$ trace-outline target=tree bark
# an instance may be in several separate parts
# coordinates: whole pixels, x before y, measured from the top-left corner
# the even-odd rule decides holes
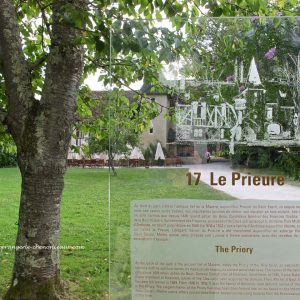
[[[112,170],[114,176],[117,176],[117,173],[115,169],[114,162],[114,157],[111,152],[112,151],[109,151],[108,158],[109,158],[108,161],[109,168]]]
[[[59,244],[59,234],[60,222],[59,218],[60,210],[60,203],[63,186],[63,169],[57,169],[57,163],[47,163],[43,166],[35,166],[35,171],[20,166],[22,177],[22,188],[20,208],[18,233],[16,245],[21,248],[16,251],[12,283],[10,288],[4,299],[25,300],[54,300],[59,299],[57,292],[59,288],[59,252],[57,248]]]
[[[18,152],[18,163],[22,178],[22,188],[19,213],[19,218],[14,267],[11,286],[3,300],[54,300],[59,299],[58,293],[59,287],[59,252],[60,208],[61,197],[63,189],[67,155],[74,123],[77,95],[83,68],[83,47],[75,42],[78,31],[65,23],[62,17],[65,1],[59,0],[54,0],[52,4],[53,11],[52,46],[48,57],[41,100],[35,100],[31,82],[29,68],[24,57],[13,0],[1,0],[0,5],[0,44],[4,59],[4,76],[9,109],[7,121],[9,129],[16,143]],[[77,0],[72,0],[68,2],[78,8],[87,9],[85,1]]]

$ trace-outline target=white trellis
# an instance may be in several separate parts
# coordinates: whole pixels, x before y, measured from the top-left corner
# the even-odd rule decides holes
[[[199,138],[204,137],[204,133],[206,133],[208,129],[218,129],[222,134],[222,130],[229,129],[233,127],[236,121],[236,115],[231,106],[227,103],[220,105],[208,105],[204,102],[194,102],[190,105],[178,105],[176,112],[177,112],[176,116],[177,120],[176,125],[177,140],[193,140],[193,138]],[[221,133],[220,139],[224,138]]]
[[[211,105],[202,100],[194,101],[189,105],[177,105],[176,110],[176,137],[177,141],[193,141],[199,143],[206,143],[218,141],[222,142],[229,143],[231,152],[234,153],[234,143],[263,146],[293,146],[300,145],[300,140],[298,136],[300,124],[299,123],[299,104],[294,102],[294,106],[282,105],[279,104],[279,100],[271,103],[266,103],[262,100],[267,92],[263,85],[256,66],[254,57],[251,61],[248,76],[246,82],[250,85],[233,99],[234,105],[224,101],[222,104]],[[240,71],[240,80],[244,81],[243,70],[243,64],[241,64]],[[279,90],[278,96],[282,99],[286,97],[286,93]],[[297,77],[300,73],[300,62],[298,62]],[[198,82],[188,82],[195,87]],[[236,78],[238,75],[237,66],[236,68]],[[227,84],[218,82],[218,85]],[[200,81],[200,86],[204,83]],[[233,83],[227,83],[229,86]],[[207,81],[209,84],[213,82]],[[260,111],[256,108],[259,107]]]

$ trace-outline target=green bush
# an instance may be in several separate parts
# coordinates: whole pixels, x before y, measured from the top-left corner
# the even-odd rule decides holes
[[[272,164],[271,160],[270,159],[270,151],[268,148],[252,147],[254,148],[250,148],[250,152],[248,157],[247,166],[247,167],[252,168],[266,168],[271,166]]]
[[[1,152],[0,153],[0,168],[9,167],[13,167],[17,166],[17,155],[15,153]]]
[[[218,157],[229,158],[230,156],[229,147],[226,145],[225,145],[222,150],[218,151],[217,151],[213,154]]]
[[[250,168],[266,168],[271,166],[272,165],[271,156],[271,150],[270,148],[258,147],[250,147],[243,145],[238,145],[235,150],[235,154],[231,156],[231,159],[233,167],[244,166]]]
[[[5,132],[1,132],[1,127],[0,130],[0,168],[17,166],[17,151],[16,146],[10,135]]]
[[[296,180],[300,180],[300,159],[299,154],[291,152],[281,152],[278,157],[274,162],[274,166],[277,167],[288,175]]]
[[[151,144],[146,148],[143,150],[142,151],[145,159],[148,163],[152,164],[154,163],[160,166],[164,164],[164,160],[158,159],[160,160],[155,161],[155,155],[157,147],[157,143],[155,144]],[[163,152],[167,157],[167,150],[163,147],[162,148]]]
[[[156,150],[156,146],[152,144],[151,144],[145,149],[144,149],[143,153],[144,157],[147,162],[151,162],[154,161]]]
[[[233,167],[244,166],[246,166],[248,156],[249,152],[249,150],[247,146],[241,145],[237,145],[235,149],[235,153],[229,158],[231,158],[231,162]]]
[[[235,167],[260,168],[269,168],[271,167],[279,170],[283,172],[296,180],[300,180],[300,157],[298,152],[294,148],[294,152],[290,152],[283,148],[252,147],[248,147],[244,145],[238,145],[235,150],[235,154],[231,156],[232,166]]]

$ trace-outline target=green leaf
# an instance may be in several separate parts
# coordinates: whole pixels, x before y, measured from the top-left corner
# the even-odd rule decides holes
[[[115,35],[114,37],[113,35],[112,44],[112,45],[116,52],[118,53],[122,51],[123,43],[122,44],[122,39],[119,35]]]
[[[98,52],[102,52],[105,48],[106,45],[105,42],[104,42],[98,38],[97,37],[95,41],[96,45],[96,49]]]
[[[137,53],[140,52],[141,49],[139,43],[135,42],[137,41],[133,41],[129,43],[128,46],[130,50]]]
[[[220,17],[223,13],[223,9],[221,7],[217,7],[217,8],[213,10],[213,16],[218,17]]]
[[[260,8],[260,0],[248,0],[250,8],[255,12],[259,12]]]
[[[130,23],[126,22],[124,25],[124,31],[126,35],[132,35],[132,28]]]
[[[144,38],[139,38],[141,39],[138,39],[139,44],[141,49],[143,49],[147,47],[148,45],[148,39]]]
[[[274,26],[275,28],[279,27],[281,23],[281,19],[279,18],[275,18],[273,21]]]

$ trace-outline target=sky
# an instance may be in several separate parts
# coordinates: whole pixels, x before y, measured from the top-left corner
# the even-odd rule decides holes
[[[91,90],[96,91],[106,90],[109,88],[107,87],[105,88],[104,84],[102,82],[98,82],[98,79],[100,75],[100,71],[99,71],[94,75],[89,75],[85,82],[90,88]],[[177,63],[174,63],[169,65],[165,65],[164,68],[163,75],[170,80],[179,80],[180,76],[177,71],[178,67]],[[143,84],[143,80],[140,80],[130,85],[131,88],[135,90],[139,90],[142,86]]]
[[[107,86],[106,89],[103,83],[98,81],[98,79],[100,75],[100,71],[97,71],[95,75],[89,75],[87,79],[85,80],[85,84],[87,84],[93,92],[94,91],[100,91],[107,90],[108,88]],[[142,87],[143,81],[139,81],[129,86],[133,89],[138,90]],[[125,88],[124,88],[125,90],[127,89]]]

